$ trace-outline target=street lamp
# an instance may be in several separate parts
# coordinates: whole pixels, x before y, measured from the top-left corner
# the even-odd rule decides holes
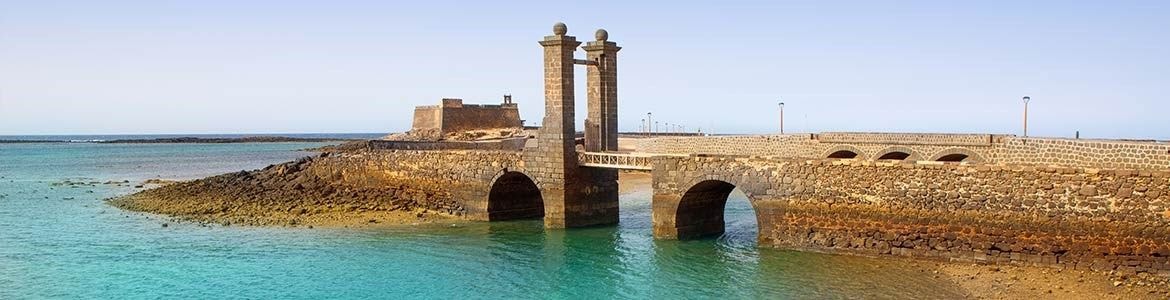
[[[1023,129],[1023,136],[1026,137],[1028,136],[1028,105],[1031,99],[1028,95],[1023,97],[1024,107]]]
[[[641,130],[644,134],[646,131],[646,119],[641,119],[640,128],[640,132]]]
[[[647,128],[648,126],[647,132],[647,136],[650,136],[654,130],[654,128],[650,126],[652,122],[652,114],[653,113],[649,112],[647,114]]]
[[[778,102],[780,117],[779,119],[780,125],[780,134],[784,134],[784,107],[785,103],[783,102]]]

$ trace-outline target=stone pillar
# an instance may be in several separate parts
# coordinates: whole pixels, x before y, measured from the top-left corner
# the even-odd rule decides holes
[[[616,43],[608,41],[608,32],[600,28],[595,35],[597,41],[589,42],[582,48],[586,51],[588,61],[594,62],[587,66],[588,115],[586,120],[585,139],[586,151],[614,151],[618,150],[617,82],[616,77],[617,52],[621,49]]]
[[[602,28],[595,33],[596,41],[587,43],[583,48],[586,52],[586,63],[588,106],[585,133],[585,151],[618,151],[617,95],[616,82],[616,55],[620,48],[614,43],[608,41],[608,33]],[[595,222],[616,223],[618,216],[618,171],[614,169],[584,168],[580,170],[582,178],[587,178],[588,186],[582,186],[583,197],[587,200],[581,204],[594,214],[590,219]]]
[[[571,36],[566,36],[567,28],[563,23],[554,25],[554,35],[545,37],[540,43],[544,48],[545,115],[538,135],[536,148],[526,150],[524,156],[525,167],[538,181],[545,207],[545,224],[547,228],[577,227],[616,223],[618,215],[616,177],[596,176],[597,172],[605,173],[611,171],[579,167],[575,142],[576,135],[574,109],[574,52],[581,43]]]

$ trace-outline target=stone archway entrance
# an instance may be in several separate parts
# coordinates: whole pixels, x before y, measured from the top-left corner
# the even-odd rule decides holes
[[[541,192],[533,180],[521,173],[509,171],[503,174],[492,184],[488,199],[488,221],[494,221],[524,219],[535,219],[544,217],[544,205]]]
[[[674,224],[678,239],[690,239],[722,235],[725,231],[727,224],[725,216],[729,198],[736,189],[736,185],[720,180],[706,180],[698,183],[687,190],[682,196],[673,212]],[[758,218],[752,207],[752,218]],[[758,233],[758,223],[756,229]]]

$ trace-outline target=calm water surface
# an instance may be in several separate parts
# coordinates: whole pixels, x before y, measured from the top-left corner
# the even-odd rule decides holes
[[[632,298],[958,298],[955,286],[905,267],[903,262],[755,248],[755,220],[743,194],[734,194],[727,211],[728,235],[697,241],[656,241],[651,237],[649,186],[621,196],[621,224],[609,227],[545,231],[539,221],[408,226],[378,229],[323,229],[230,227],[171,224],[163,217],[123,212],[104,203],[102,199],[134,192],[132,187],[103,185],[72,187],[51,185],[63,181],[140,181],[151,178],[191,178],[260,167],[312,154],[296,150],[322,145],[308,143],[209,144],[0,144],[0,299],[83,298],[124,299],[193,298],[216,299],[421,298],[560,298],[583,299]]]

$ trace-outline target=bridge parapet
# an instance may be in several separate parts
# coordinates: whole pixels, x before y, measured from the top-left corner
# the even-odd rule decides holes
[[[852,132],[828,132],[813,135],[814,140],[824,143],[871,144],[896,145],[929,145],[952,146],[990,146],[996,143],[1002,143],[1005,135],[985,134],[954,134],[932,133],[874,133]]]
[[[1007,135],[975,134],[843,133],[687,137],[639,139],[636,149],[640,152],[666,154],[702,154],[779,157],[817,159],[830,157],[866,160],[938,160],[975,162],[991,164],[1030,165],[1110,169],[1135,169],[1158,170],[1170,169],[1170,143],[1150,141],[1094,140],[1047,138],[1026,138]]]

